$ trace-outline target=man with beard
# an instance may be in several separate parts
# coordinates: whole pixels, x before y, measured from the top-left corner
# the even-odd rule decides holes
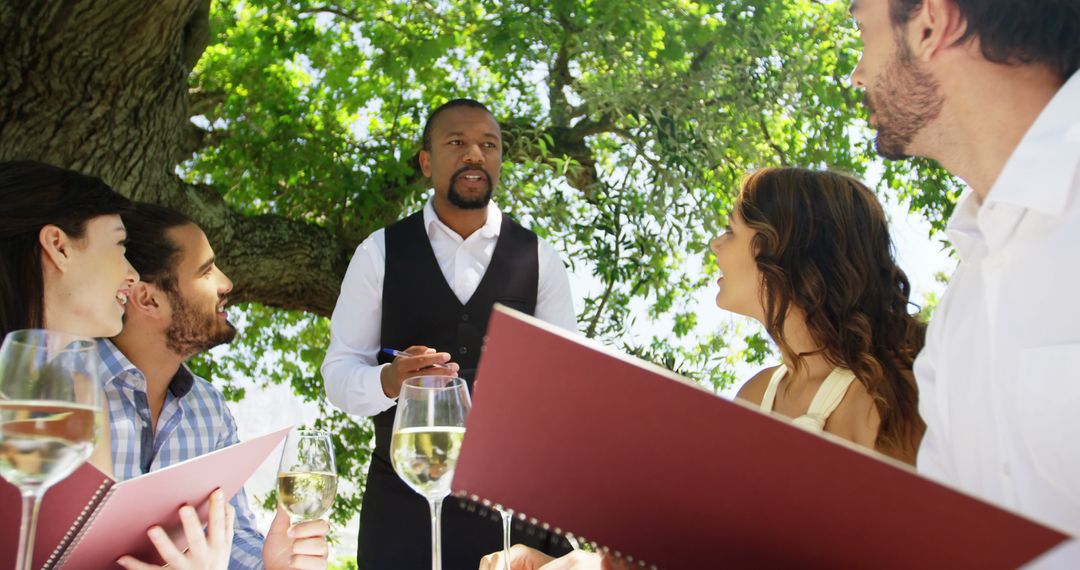
[[[865,50],[851,81],[864,90],[879,153],[890,160],[916,156],[933,159],[968,184],[946,230],[960,261],[928,329],[926,345],[913,366],[920,393],[920,412],[928,426],[916,462],[921,473],[1080,537],[1080,446],[1074,440],[1080,433],[1080,371],[1075,364],[1080,357],[1080,297],[1075,294],[1080,278],[1080,52],[1080,1],[1068,0],[855,0],[850,9],[861,30]],[[1047,567],[1080,568],[1080,547],[1075,539],[1041,561]]]
[[[331,342],[322,368],[328,400],[347,413],[373,417],[376,439],[362,505],[358,557],[361,570],[417,568],[430,564],[430,518],[427,501],[401,481],[390,464],[389,449],[396,399],[405,378],[422,374],[460,375],[471,385],[491,310],[496,301],[570,330],[577,329],[566,271],[554,248],[506,216],[490,200],[498,184],[502,159],[501,129],[488,109],[472,99],[456,99],[443,104],[430,115],[424,129],[418,167],[431,181],[435,193],[422,210],[370,235],[357,249],[345,277],[331,323]],[[498,515],[453,498],[442,507],[444,568],[475,570],[482,556],[502,544]],[[513,538],[558,554],[568,550],[565,540],[536,528],[522,529],[519,524]],[[381,349],[405,350],[405,356],[389,357]]]
[[[115,478],[124,480],[238,443],[237,428],[220,391],[188,369],[183,362],[201,352],[233,340],[237,329],[228,321],[225,308],[232,283],[216,266],[214,252],[201,228],[181,213],[149,204],[136,204],[134,211],[121,217],[127,230],[127,258],[143,279],[132,287],[127,303],[123,331],[113,339],[99,341],[99,348],[109,373],[104,383],[110,414]],[[265,540],[257,528],[243,489],[230,501],[236,517],[229,568],[326,568],[328,524],[324,521],[309,521],[290,528],[288,515],[280,507]],[[171,567],[202,567],[205,562],[192,558],[200,553],[188,553],[185,561],[165,534],[153,529],[147,534]],[[193,508],[181,508],[181,518],[199,525]],[[146,568],[145,564],[125,556],[120,562],[125,568]]]

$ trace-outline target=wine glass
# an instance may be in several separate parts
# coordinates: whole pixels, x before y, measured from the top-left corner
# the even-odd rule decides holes
[[[289,513],[293,523],[321,518],[329,511],[336,496],[338,479],[333,448],[329,433],[316,430],[298,429],[290,433],[286,440],[277,477],[278,503]]]
[[[464,421],[472,404],[465,381],[460,378],[441,376],[423,376],[405,379],[398,399],[390,451],[394,469],[405,483],[429,502],[431,514],[432,544],[432,570],[441,570],[441,535],[440,526],[442,501],[450,492],[451,482],[465,432]]]
[[[8,334],[0,347],[0,476],[20,489],[23,501],[16,569],[30,570],[33,560],[33,546],[40,501],[46,490],[75,471],[92,453],[99,435],[102,407],[100,380],[103,367],[94,339],[49,330],[17,330]]]

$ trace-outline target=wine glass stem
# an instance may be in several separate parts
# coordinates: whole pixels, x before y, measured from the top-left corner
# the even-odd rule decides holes
[[[22,512],[16,570],[32,570],[34,540],[42,490],[37,488],[22,489]]]
[[[504,557],[503,570],[510,570],[510,560],[511,526],[512,515],[508,510],[499,509],[501,515],[503,528],[503,541]]]
[[[432,557],[432,570],[441,570],[441,516],[442,498],[429,499],[431,514]]]

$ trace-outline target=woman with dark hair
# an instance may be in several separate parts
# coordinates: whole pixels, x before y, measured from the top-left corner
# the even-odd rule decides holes
[[[730,215],[727,230],[710,244],[721,273],[716,303],[721,308],[759,320],[780,349],[784,364],[760,372],[744,384],[737,397],[768,412],[791,418],[795,424],[817,432],[827,432],[912,465],[925,427],[917,411],[918,397],[912,373],[912,362],[924,343],[925,325],[908,312],[910,288],[907,278],[895,262],[884,212],[872,192],[856,179],[838,173],[794,168],[767,168],[748,175]],[[616,559],[577,551],[546,567],[552,557],[517,544],[510,551],[511,568],[558,568],[568,570],[612,570],[621,566]],[[502,569],[501,552],[484,557],[480,570]]]
[[[12,330],[28,328],[47,328],[93,337],[110,337],[121,331],[124,306],[131,286],[139,277],[124,256],[126,233],[119,214],[130,209],[130,202],[99,179],[38,162],[0,162],[0,338]]]
[[[730,216],[728,230],[710,244],[721,272],[717,306],[759,320],[780,349],[784,363],[755,375],[742,388],[737,397],[773,413],[792,418],[797,425],[839,436],[912,465],[925,426],[918,414],[918,396],[912,373],[912,362],[924,343],[925,325],[909,312],[910,285],[903,271],[895,264],[885,214],[872,192],[856,179],[838,173],[791,168],[770,168],[748,175]]]

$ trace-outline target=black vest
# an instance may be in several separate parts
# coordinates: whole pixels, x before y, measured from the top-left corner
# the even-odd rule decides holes
[[[536,235],[504,216],[492,259],[476,291],[463,306],[444,277],[433,252],[424,224],[422,211],[386,228],[386,258],[382,305],[381,347],[402,350],[413,345],[422,345],[450,353],[471,389],[491,310],[496,302],[533,315],[537,299],[539,267]],[[391,466],[389,450],[396,405],[374,417],[376,444],[369,468],[362,507],[357,559],[361,570],[425,568],[431,564],[428,503],[399,479]],[[449,497],[443,505],[443,566],[445,570],[475,570],[482,556],[501,548],[501,532],[497,515],[471,502]],[[512,542],[526,544],[557,557],[569,551],[569,545],[559,536],[515,520]],[[389,362],[391,358],[379,352],[379,362]]]
[[[463,306],[446,280],[433,253],[421,211],[385,228],[386,254],[380,346],[400,350],[415,345],[427,346],[451,354],[452,360],[460,365],[459,376],[465,379],[471,390],[492,307],[497,302],[529,314],[535,313],[539,272],[536,235],[503,215],[500,234],[488,268],[472,297]],[[376,454],[388,460],[389,439],[396,410],[396,405],[373,417],[376,434]],[[379,351],[379,363],[390,362],[393,358]]]

